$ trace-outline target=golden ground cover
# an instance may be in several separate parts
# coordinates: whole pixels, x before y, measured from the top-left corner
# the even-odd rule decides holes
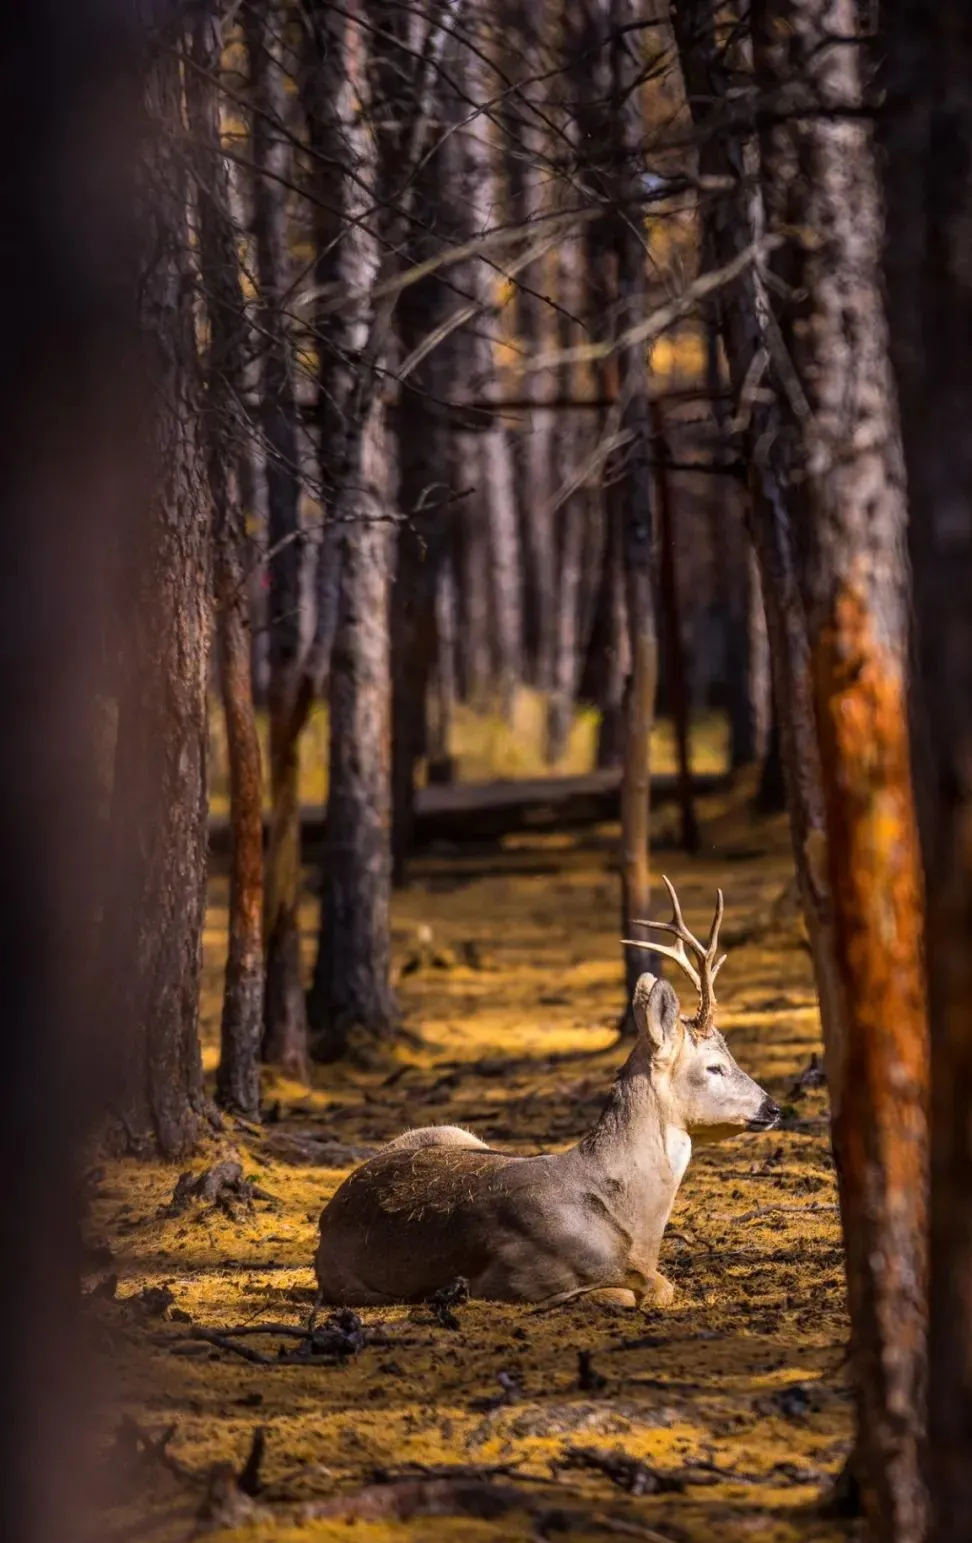
[[[409,1125],[456,1121],[514,1151],[570,1144],[593,1122],[623,1050],[616,1044],[619,979],[616,831],[510,839],[499,848],[428,853],[393,911],[398,991],[410,1036],[393,1062],[367,1071],[322,1069],[311,1091],[267,1079],[271,1121],[259,1132],[228,1125],[193,1169],[236,1155],[264,1196],[230,1214],[196,1201],[178,1216],[166,1212],[180,1170],[162,1165],[107,1164],[94,1184],[89,1228],[112,1247],[117,1299],[98,1304],[124,1410],[155,1437],[175,1425],[167,1450],[179,1471],[142,1456],[130,1497],[113,1511],[105,1538],[144,1523],[158,1543],[192,1536],[207,1492],[222,1536],[271,1543],[399,1543],[629,1537],[692,1543],[748,1538],[827,1543],[846,1534],[817,1504],[846,1450],[850,1432],[841,1254],[823,1089],[796,1085],[820,1045],[809,960],[792,923],[766,926],[772,902],[790,873],[782,824],[754,824],[738,798],[705,805],[702,857],[658,856],[680,890],[689,923],[707,924],[717,882],[726,889],[729,960],[720,979],[721,1020],[736,1056],[787,1109],[783,1129],[695,1152],[663,1247],[661,1267],[678,1287],[673,1307],[641,1314],[583,1301],[549,1312],[474,1302],[454,1309],[458,1327],[447,1327],[428,1309],[362,1310],[365,1327],[386,1337],[335,1366],[253,1363],[191,1335],[194,1330],[273,1321],[300,1327],[310,1309],[317,1216],[360,1148],[375,1146]],[[348,1511],[346,1497],[373,1483],[375,1469],[399,1471],[412,1465],[509,1467],[486,1484],[427,1486],[425,1504],[452,1512],[395,1519],[411,1493],[384,1484]],[[225,882],[215,878],[206,935],[205,1061],[214,1064],[225,920]],[[267,1431],[261,1494],[227,1511],[211,1466],[243,1463],[256,1425]],[[165,1286],[173,1299],[161,1312],[139,1293]],[[278,1339],[240,1341],[273,1357]],[[309,894],[305,912],[309,958],[315,911]],[[613,1468],[578,1467],[578,1449]],[[432,929],[432,947],[416,945],[423,928]]]

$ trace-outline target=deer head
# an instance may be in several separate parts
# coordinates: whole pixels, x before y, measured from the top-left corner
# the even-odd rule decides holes
[[[761,1087],[738,1066],[714,1022],[714,982],[726,955],[718,956],[718,937],[724,906],[722,891],[718,891],[715,915],[705,945],[686,927],[674,886],[664,878],[673,906],[672,921],[640,923],[672,934],[677,939],[674,946],[653,944],[653,950],[674,961],[692,982],[699,997],[695,1016],[681,1016],[676,993],[668,983],[646,973],[637,982],[632,1004],[637,1029],[649,1048],[655,1084],[667,1107],[667,1119],[696,1140],[715,1142],[743,1129],[767,1130],[779,1122],[780,1110]]]

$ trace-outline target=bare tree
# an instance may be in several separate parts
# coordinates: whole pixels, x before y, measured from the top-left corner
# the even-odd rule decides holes
[[[930,8],[908,0],[882,7],[885,109],[882,113],[887,235],[885,250],[891,344],[899,391],[910,508],[910,548],[914,574],[917,667],[912,707],[917,745],[915,761],[927,901],[926,945],[931,1032],[931,1185],[927,1475],[932,1503],[928,1536],[936,1543],[965,1536],[972,1528],[972,1481],[966,1456],[972,1407],[972,1228],[968,1202],[972,1165],[969,1107],[972,1091],[972,953],[972,865],[968,842],[970,794],[967,767],[972,701],[972,522],[969,417],[972,406],[972,306],[966,233],[972,206],[968,171],[972,131],[972,42],[965,8],[949,2]]]
[[[242,406],[247,320],[241,283],[226,161],[222,152],[218,87],[222,48],[221,6],[199,7],[193,18],[187,74],[188,119],[196,144],[199,262],[208,327],[208,344],[204,366],[203,440],[213,519],[217,651],[228,746],[232,843],[229,908],[229,932],[216,1093],[220,1104],[251,1119],[258,1117],[260,1105],[259,1054],[263,1024],[264,973],[262,936],[263,856],[262,770],[252,691],[250,628],[245,578],[247,546],[239,479],[234,465],[247,450],[247,427]]]
[[[299,906],[301,855],[299,792],[299,742],[290,722],[300,692],[301,602],[300,476],[293,347],[286,311],[292,281],[287,196],[293,157],[286,129],[288,117],[287,79],[279,32],[286,13],[270,0],[249,0],[243,11],[248,56],[251,115],[253,230],[258,282],[258,324],[261,341],[260,418],[265,450],[268,517],[270,778],[272,811],[264,893],[265,996],[263,1057],[302,1081],[307,1077],[307,1021],[301,969]]]

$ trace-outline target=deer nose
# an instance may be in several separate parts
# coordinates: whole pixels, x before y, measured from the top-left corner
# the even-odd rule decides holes
[[[773,1129],[779,1122],[781,1115],[780,1107],[766,1094],[755,1117],[748,1122],[748,1129],[758,1131]]]

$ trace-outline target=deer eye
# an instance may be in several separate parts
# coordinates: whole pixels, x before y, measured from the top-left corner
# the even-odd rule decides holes
[[[725,1076],[726,1074],[725,1068],[719,1064],[714,1064],[707,1067],[707,1072],[710,1074],[720,1076]]]

